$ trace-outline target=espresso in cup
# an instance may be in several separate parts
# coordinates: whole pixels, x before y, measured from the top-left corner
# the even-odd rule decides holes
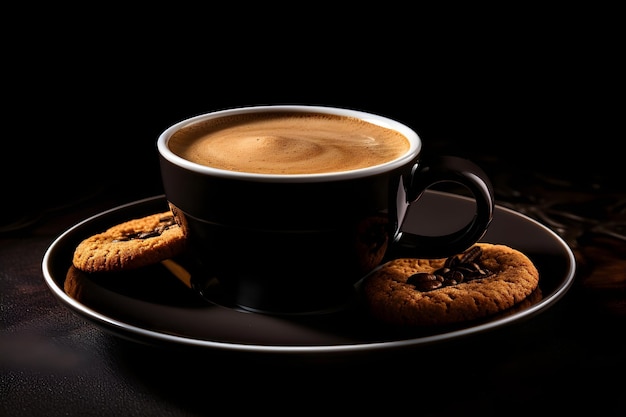
[[[316,113],[280,112],[263,112],[265,113],[241,114],[207,120],[184,128],[174,133],[169,141],[169,148],[177,155],[191,162],[219,169],[260,174],[319,174],[360,169],[389,162],[405,154],[411,146],[406,137],[397,131],[353,117]]]
[[[165,194],[173,213],[187,237],[193,286],[202,292],[209,291],[224,305],[269,314],[315,314],[340,310],[358,299],[358,282],[401,248],[404,255],[419,258],[446,257],[465,251],[483,236],[492,218],[494,203],[492,187],[485,173],[471,161],[456,157],[440,156],[424,159],[421,154],[422,142],[415,131],[403,123],[367,112],[323,106],[283,105],[242,107],[207,113],[181,121],[162,132],[157,141]],[[476,203],[476,215],[462,228],[444,236],[420,236],[406,233],[401,229],[409,205],[416,203],[427,188],[439,182],[451,182],[463,185],[471,192]],[[431,218],[419,218],[418,222],[433,222]]]

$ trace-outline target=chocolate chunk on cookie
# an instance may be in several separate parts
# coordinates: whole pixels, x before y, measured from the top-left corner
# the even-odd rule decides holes
[[[362,288],[366,305],[373,317],[385,323],[402,327],[450,324],[479,319],[508,309],[524,300],[538,287],[539,273],[532,261],[521,252],[504,245],[484,243],[479,243],[463,254],[445,259],[426,259],[404,258],[389,261],[364,280]]]
[[[177,224],[171,212],[167,211],[130,220],[114,226],[101,233],[96,234],[83,240],[76,248],[73,257],[73,266],[80,270],[91,273],[95,272],[120,271],[141,268],[181,254],[185,250],[186,240],[182,228]]]

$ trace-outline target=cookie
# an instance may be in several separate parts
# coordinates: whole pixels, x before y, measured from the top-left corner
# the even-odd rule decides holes
[[[538,288],[539,273],[532,261],[521,252],[510,247],[499,244],[479,243],[460,256],[443,259],[426,259],[404,258],[389,261],[365,279],[362,287],[365,303],[372,316],[381,322],[401,327],[418,326],[443,325],[475,320],[504,311],[523,301]],[[457,269],[457,272],[444,274],[440,268]]]
[[[80,301],[83,297],[85,286],[82,277],[83,272],[78,269],[72,265],[68,270],[64,284],[64,290],[66,294],[75,299]]]
[[[185,250],[186,240],[182,228],[177,224],[171,211],[166,211],[130,220],[112,227],[103,232],[89,237],[79,243],[74,252],[72,265],[82,271],[91,273],[98,272],[111,272],[135,269],[153,264],[180,254]]]

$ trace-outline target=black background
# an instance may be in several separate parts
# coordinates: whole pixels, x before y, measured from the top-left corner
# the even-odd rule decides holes
[[[325,20],[307,24],[286,20],[264,26],[259,19],[254,29],[243,33],[243,23],[224,16],[227,32],[215,29],[216,15],[182,29],[170,25],[181,13],[137,27],[135,17],[121,14],[109,21],[76,20],[71,27],[60,24],[30,43],[9,46],[5,80],[5,115],[9,128],[4,137],[2,159],[3,209],[11,215],[51,205],[56,206],[79,196],[102,192],[130,199],[162,193],[155,142],[160,132],[173,123],[204,112],[247,105],[296,103],[340,106],[382,114],[410,125],[425,142],[425,152],[456,154],[480,161],[489,175],[501,170],[524,173],[542,171],[586,185],[597,177],[606,185],[621,187],[621,139],[613,127],[623,101],[618,90],[618,54],[611,46],[616,28],[606,23],[599,32],[559,14],[537,14],[529,20],[511,20],[510,16],[473,23],[459,11],[454,16],[438,15],[440,25],[421,26],[432,22],[421,15],[411,17],[385,9],[380,14],[363,18],[351,30],[329,31],[342,27],[326,15]],[[184,18],[195,13],[188,9]]]

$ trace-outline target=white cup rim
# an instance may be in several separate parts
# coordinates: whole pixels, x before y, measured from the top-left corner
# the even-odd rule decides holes
[[[403,166],[415,159],[420,152],[422,143],[417,133],[407,125],[387,117],[364,111],[338,107],[311,105],[289,104],[279,105],[261,105],[232,108],[205,113],[185,119],[170,126],[160,134],[157,140],[157,149],[161,156],[173,164],[199,174],[240,180],[270,182],[317,182],[347,180],[376,175],[394,170]],[[192,162],[177,155],[168,148],[168,142],[174,133],[183,128],[207,120],[226,116],[256,112],[271,112],[274,111],[311,112],[340,115],[358,118],[373,124],[396,130],[407,138],[410,144],[409,150],[394,160],[381,164],[359,169],[326,173],[300,174],[270,174],[252,173],[219,169]]]

